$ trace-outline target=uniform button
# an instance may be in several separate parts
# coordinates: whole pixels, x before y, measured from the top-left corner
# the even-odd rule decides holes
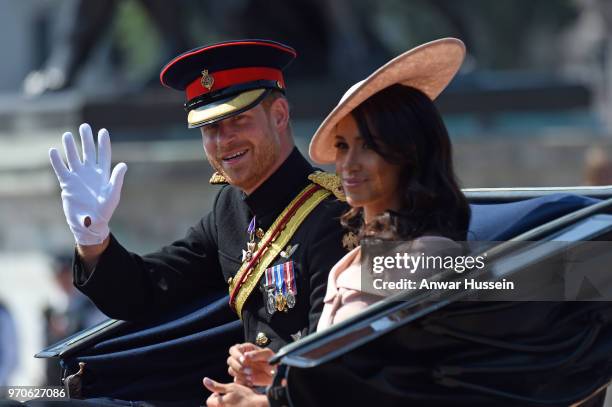
[[[233,279],[233,277],[230,276],[227,281],[229,286],[230,284],[231,286]]]
[[[255,233],[257,238],[260,239],[262,239],[264,235],[264,232],[262,228],[257,228]]]
[[[258,346],[264,346],[268,344],[270,340],[269,339],[263,332],[259,332],[256,337],[256,339],[255,341]]]

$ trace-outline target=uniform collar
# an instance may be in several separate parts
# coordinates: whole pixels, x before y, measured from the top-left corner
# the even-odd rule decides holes
[[[253,213],[259,216],[270,214],[270,212],[279,211],[285,208],[291,201],[309,182],[307,178],[314,170],[310,164],[302,155],[295,146],[289,156],[273,174],[252,193],[248,196],[244,195],[244,201]]]

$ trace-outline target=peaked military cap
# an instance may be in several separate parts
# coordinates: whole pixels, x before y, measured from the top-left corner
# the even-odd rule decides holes
[[[188,114],[188,127],[194,128],[213,123],[231,117],[254,107],[259,103],[274,89],[284,92],[285,86],[283,71],[296,56],[295,49],[275,41],[246,39],[219,43],[200,47],[184,53],[171,60],[161,71],[160,80],[163,85],[186,93],[185,109]]]

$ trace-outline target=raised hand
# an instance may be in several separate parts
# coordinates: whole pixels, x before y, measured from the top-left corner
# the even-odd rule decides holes
[[[108,224],[114,211],[119,203],[122,184],[127,168],[125,163],[118,163],[110,174],[111,158],[111,147],[109,134],[106,129],[101,129],[98,133],[98,150],[97,155],[91,127],[84,123],[79,128],[83,154],[83,160],[80,159],[72,133],[64,133],[62,139],[67,161],[66,165],[55,148],[49,150],[51,164],[60,183],[63,208],[67,221],[78,245],[94,245],[102,243],[109,234]]]

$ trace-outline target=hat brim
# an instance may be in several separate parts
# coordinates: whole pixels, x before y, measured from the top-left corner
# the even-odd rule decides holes
[[[421,45],[401,54],[384,65],[364,80],[352,86],[344,95],[338,104],[324,120],[312,138],[309,148],[309,157],[317,164],[329,164],[335,162],[334,136],[335,128],[339,121],[371,96],[392,85],[399,84],[416,88],[422,90],[432,101],[444,90],[458,71],[465,57],[465,45],[461,40],[454,38],[444,38]]]
[[[254,107],[258,104],[270,93],[270,89],[253,89],[207,104],[201,107],[190,110],[188,114],[188,124],[189,128],[196,128],[215,123],[216,122],[237,115]]]

